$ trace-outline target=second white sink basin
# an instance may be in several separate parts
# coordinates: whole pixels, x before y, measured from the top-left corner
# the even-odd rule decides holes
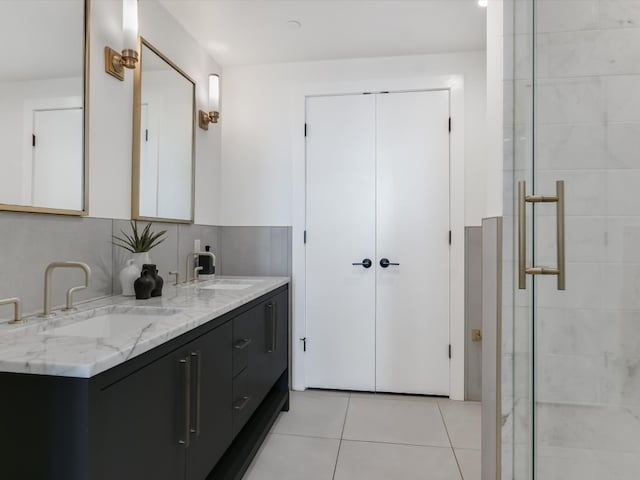
[[[146,310],[139,313],[135,311],[121,312],[115,311],[107,313],[99,314],[90,318],[65,325],[44,330],[40,335],[77,337],[92,338],[106,338],[126,336],[136,333],[140,333],[146,328],[150,327],[159,317],[163,319],[180,312],[176,310],[165,310],[159,309],[152,311]]]

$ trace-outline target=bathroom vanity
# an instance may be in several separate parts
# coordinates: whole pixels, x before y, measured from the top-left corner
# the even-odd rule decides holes
[[[0,458],[3,478],[30,480],[62,479],[67,480],[192,480],[241,478],[279,412],[288,409],[289,301],[288,278],[279,277],[231,278],[167,288],[163,297],[141,302],[125,297],[113,297],[85,304],[75,314],[60,314],[50,321],[31,317],[22,325],[0,325]]]

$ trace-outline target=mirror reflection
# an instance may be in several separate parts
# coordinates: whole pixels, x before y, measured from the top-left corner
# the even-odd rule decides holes
[[[134,146],[134,189],[133,209],[133,218],[163,220],[173,220],[188,222],[192,220],[194,133],[194,103],[195,87],[194,82],[146,41],[142,40],[139,76],[136,80],[136,109],[134,135],[138,145]]]
[[[2,150],[0,157],[0,209],[78,214],[85,213],[85,156],[84,127],[85,119],[84,84],[86,76],[84,55],[85,35],[85,0],[1,0],[0,5],[0,37],[3,47],[0,52],[0,143]]]

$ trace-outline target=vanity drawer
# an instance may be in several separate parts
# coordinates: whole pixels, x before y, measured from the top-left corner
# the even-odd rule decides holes
[[[249,381],[248,370],[245,369],[233,379],[233,401],[232,405],[233,415],[233,436],[235,437],[240,431],[246,423],[255,409],[255,401],[251,396],[249,389]]]
[[[233,320],[233,377],[235,377],[241,372],[246,369],[248,365],[249,353],[253,345],[252,330],[251,325],[253,316],[248,312],[245,313],[237,317]]]

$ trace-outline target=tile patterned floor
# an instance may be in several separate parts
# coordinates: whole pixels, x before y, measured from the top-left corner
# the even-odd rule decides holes
[[[243,480],[480,480],[480,404],[473,402],[459,402],[438,398],[309,390],[305,392],[292,392],[290,412],[281,414],[246,474]]]

